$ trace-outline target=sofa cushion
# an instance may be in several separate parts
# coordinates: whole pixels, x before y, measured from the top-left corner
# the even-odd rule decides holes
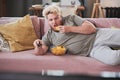
[[[45,23],[45,19],[43,18],[39,18],[40,30],[40,40],[45,33],[44,30]]]
[[[100,75],[101,72],[106,71],[116,72],[120,72],[120,65],[114,66],[107,65],[101,62],[96,60],[96,59],[89,57],[85,57],[76,55],[72,55],[56,56],[52,55],[54,54],[48,53],[47,54],[42,56],[38,56],[34,55],[34,50],[26,50],[28,51],[15,52],[18,54],[12,54],[9,52],[0,52],[0,71],[3,72],[1,71],[18,72],[36,72],[40,73],[41,71],[54,70],[64,70],[66,74],[67,73],[74,73],[95,75]]]
[[[35,33],[31,19],[29,15],[27,15],[22,18],[14,22],[12,22],[2,25],[0,25],[0,32],[7,41],[9,42],[10,48],[12,52],[24,50],[28,49],[32,49],[33,47],[33,42],[36,38],[37,40],[37,37]]]
[[[45,20],[45,25],[44,32],[46,33],[50,28],[49,24],[46,18]]]
[[[36,16],[30,16],[32,21],[35,32],[38,38],[42,37],[41,36],[41,30],[40,32],[41,29],[39,21],[39,18]]]

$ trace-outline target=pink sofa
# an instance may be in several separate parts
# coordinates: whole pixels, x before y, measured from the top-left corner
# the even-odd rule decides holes
[[[13,53],[11,52],[7,52],[1,51],[0,54],[0,72],[34,72],[38,73],[44,70],[44,71],[51,70],[64,70],[65,73],[74,73],[94,75],[99,75],[103,72],[105,71],[114,72],[120,72],[120,65],[116,66],[112,66],[104,64],[101,62],[89,57],[84,57],[75,55],[71,55],[57,56],[50,54],[52,53],[47,53],[47,55],[39,56],[35,56],[34,54],[34,50],[25,50],[27,51],[22,51]],[[110,28],[111,26],[120,27],[120,19],[116,18],[86,18],[96,25],[96,27],[101,27],[101,28],[105,27]],[[48,25],[45,20],[46,19],[34,16],[32,16],[33,25],[34,25],[37,35],[42,36],[47,31]],[[0,24],[4,24],[9,22],[14,21],[19,18],[11,17],[4,17],[0,18]],[[40,26],[40,31],[39,29]],[[45,23],[47,24],[44,24]]]

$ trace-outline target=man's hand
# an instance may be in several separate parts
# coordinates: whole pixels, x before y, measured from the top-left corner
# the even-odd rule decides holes
[[[42,41],[40,39],[36,39],[33,43],[33,44],[35,48],[34,51],[35,49],[35,55],[43,55],[44,54],[44,50],[42,48]]]
[[[59,26],[61,34],[62,33],[69,33],[70,31],[70,27],[66,26]]]
[[[48,49],[48,46],[44,45],[43,41],[39,39],[36,39],[33,43],[33,44],[35,48],[34,49],[35,51],[35,55],[42,55],[46,53]]]
[[[88,21],[84,21],[84,23],[80,26],[59,26],[61,34],[62,33],[67,33],[71,32],[76,33],[87,34],[91,34],[96,32],[96,28],[92,23]]]
[[[36,47],[40,47],[42,45],[42,41],[40,39],[36,39],[33,44],[35,48]]]

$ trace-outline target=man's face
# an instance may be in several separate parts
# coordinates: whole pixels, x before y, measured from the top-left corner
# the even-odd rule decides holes
[[[56,14],[48,14],[47,18],[48,20],[48,22],[51,28],[55,31],[55,27],[56,27],[62,24],[62,17],[60,15]]]

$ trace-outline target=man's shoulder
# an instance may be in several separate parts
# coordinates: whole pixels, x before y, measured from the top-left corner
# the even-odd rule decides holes
[[[71,20],[75,19],[82,20],[86,20],[86,19],[81,17],[77,15],[71,14],[72,15],[68,15],[62,18],[65,19],[69,19],[67,20],[73,19]]]
[[[65,18],[70,18],[79,17],[76,15],[73,14],[65,16]]]

